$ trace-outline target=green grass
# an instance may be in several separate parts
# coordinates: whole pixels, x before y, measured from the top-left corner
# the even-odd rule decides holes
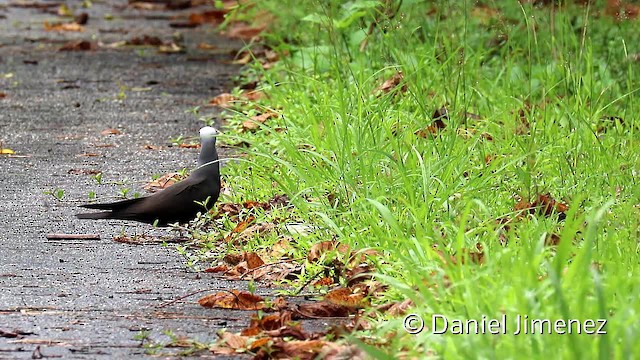
[[[377,248],[378,277],[392,286],[380,302],[411,298],[429,327],[417,336],[404,333],[401,318],[383,317],[372,330],[356,337],[381,348],[391,359],[403,354],[420,358],[427,354],[448,359],[479,358],[575,358],[626,359],[640,355],[640,273],[638,250],[640,192],[636,179],[639,165],[638,126],[638,62],[629,58],[640,51],[637,21],[617,22],[604,14],[600,1],[587,8],[568,3],[557,9],[519,4],[513,1],[490,1],[485,4],[501,14],[483,17],[474,2],[404,1],[393,19],[385,18],[379,1],[307,2],[263,0],[257,6],[288,15],[278,18],[266,40],[277,50],[291,54],[267,72],[256,66],[247,70],[247,77],[262,77],[261,89],[270,96],[259,103],[282,114],[280,119],[270,119],[253,134],[238,131],[252,113],[245,110],[227,114],[229,126],[223,138],[227,143],[249,142],[244,161],[231,162],[222,170],[236,200],[265,200],[276,194],[287,193],[296,208],[290,218],[317,226],[317,231],[296,241],[302,257],[312,244],[334,238],[357,249]],[[607,319],[606,335],[433,335],[429,329],[431,314],[442,314],[451,319],[507,318],[512,333],[516,314],[545,319]],[[517,198],[531,200],[545,192],[570,206],[565,220],[534,214],[512,223],[508,232],[496,221],[507,216],[515,219]],[[434,136],[424,138],[414,134],[432,123],[432,113],[443,106],[448,107],[447,127]],[[406,92],[399,87],[385,95],[374,90],[399,70],[403,72]],[[486,261],[477,265],[464,254],[481,243]],[[446,265],[432,246],[466,261],[461,265]],[[362,52],[358,49],[374,19],[379,21]],[[275,238],[266,236],[249,247],[267,247]],[[551,233],[560,236],[559,246],[544,246]],[[521,109],[530,126],[518,132]],[[602,119],[616,116],[625,120],[622,124]],[[479,115],[481,119],[470,118],[465,112]]]

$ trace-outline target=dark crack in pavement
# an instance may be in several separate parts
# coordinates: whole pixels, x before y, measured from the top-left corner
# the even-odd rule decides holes
[[[96,2],[87,10],[89,20],[84,32],[47,32],[42,23],[61,21],[54,13],[58,7],[39,8],[19,6],[17,1],[0,1],[0,93],[0,137],[3,147],[13,149],[18,156],[0,156],[0,358],[60,357],[90,359],[143,357],[146,351],[136,336],[146,331],[155,341],[167,341],[166,331],[207,342],[215,338],[215,332],[222,327],[237,331],[247,322],[247,314],[201,308],[190,299],[159,308],[163,303],[195,291],[212,288],[236,288],[246,286],[241,282],[229,282],[189,271],[175,249],[158,244],[132,245],[114,242],[112,238],[124,230],[129,234],[168,235],[168,230],[122,221],[85,221],[74,219],[78,204],[87,200],[90,190],[103,200],[111,200],[121,186],[142,193],[142,185],[153,176],[195,166],[198,150],[168,146],[172,137],[197,135],[202,122],[188,111],[229,88],[231,78],[239,69],[229,63],[231,56],[242,44],[218,37],[212,26],[184,29],[171,28],[168,22],[194,9],[174,11],[140,11],[127,6],[127,1]],[[187,50],[183,53],[162,54],[152,47],[99,47],[90,51],[58,51],[65,42],[82,39],[109,44],[143,35],[156,36],[166,42],[177,41]],[[100,233],[101,240],[46,240],[46,233]],[[103,172],[101,185],[82,171],[97,170]],[[61,202],[44,192],[64,189],[64,197]],[[216,45],[216,51],[197,50],[200,42]],[[116,128],[122,135],[101,135],[101,130]],[[162,150],[144,149],[144,145],[162,146]],[[79,8],[81,1],[73,1],[72,5]]]

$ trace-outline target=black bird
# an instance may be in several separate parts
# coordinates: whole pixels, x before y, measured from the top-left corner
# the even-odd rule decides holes
[[[163,226],[173,223],[185,223],[195,218],[198,212],[205,212],[204,207],[200,203],[206,202],[207,206],[211,206],[218,200],[221,184],[219,169],[218,156],[215,145],[217,131],[212,127],[205,127],[200,130],[201,148],[197,167],[188,178],[150,196],[102,204],[85,204],[80,207],[93,209],[108,210],[103,212],[75,214],[78,219],[115,219],[130,220]]]

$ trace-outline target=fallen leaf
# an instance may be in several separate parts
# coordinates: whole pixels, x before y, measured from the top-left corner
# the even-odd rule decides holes
[[[3,99],[7,97],[7,94],[3,92],[0,92],[0,99]]]
[[[198,49],[205,50],[214,50],[218,48],[216,45],[209,44],[202,42],[197,45]]]
[[[109,129],[102,130],[100,134],[104,136],[111,135],[118,135],[122,134],[120,130],[113,128],[109,128]]]
[[[185,178],[178,173],[172,172],[174,173],[168,173],[163,175],[159,178],[148,183],[144,186],[144,190],[153,193],[166,188],[182,180]]]
[[[253,216],[248,216],[248,217],[236,225],[234,229],[232,231],[230,235],[225,238],[225,241],[229,242],[231,241],[234,234],[238,234],[243,232],[243,231],[249,227],[249,225],[255,221],[255,217]]]
[[[209,273],[224,273],[228,271],[229,269],[230,268],[226,265],[219,265],[217,266],[208,268],[204,270],[204,272]]]
[[[243,207],[246,209],[251,209],[258,208],[266,211],[271,209],[271,207],[269,203],[253,201],[247,201],[243,203]]]
[[[290,312],[282,313],[278,313],[260,317],[256,316],[253,316],[249,328],[257,329],[259,332],[264,331],[276,330],[284,326],[291,321]],[[246,334],[243,332],[244,336],[249,334]]]
[[[318,280],[313,283],[313,286],[318,287],[329,286],[334,284],[334,282],[332,278],[330,277],[322,277],[322,278]]]
[[[161,3],[150,2],[138,1],[133,1],[129,3],[129,7],[130,6],[136,9],[143,10],[163,10],[165,9],[165,5]]]
[[[532,202],[528,202],[524,200],[520,200],[513,208],[518,212],[527,212],[531,214],[539,214],[548,217],[552,216],[554,214],[558,214],[558,219],[563,221],[566,217],[566,213],[568,210],[568,205],[564,203],[556,201],[549,193],[538,195],[537,198]]]
[[[439,129],[443,129],[446,128],[445,120],[449,121],[450,120],[448,110],[445,106],[435,110],[432,116],[432,118],[434,121],[432,125]]]
[[[81,25],[75,22],[67,23],[60,23],[48,24],[50,23],[45,21],[43,25],[44,25],[45,32],[46,31],[69,32],[83,32],[85,28]]]
[[[236,265],[243,261],[244,259],[244,254],[238,253],[228,253],[223,257],[223,261],[231,265]]]
[[[201,306],[208,308],[220,308],[244,310],[260,310],[265,308],[264,301],[262,297],[250,293],[246,291],[232,290],[230,291],[225,291],[207,295],[199,299],[198,302]]]
[[[245,252],[244,254],[244,258],[247,263],[248,267],[249,270],[257,268],[265,264],[265,262],[261,259],[259,255],[258,255],[254,252]]]
[[[374,93],[378,93],[381,92],[386,94],[393,90],[401,84],[404,77],[402,72],[398,71],[400,72],[395,73],[392,77],[388,79],[374,90]],[[403,93],[407,91],[407,87],[406,83],[399,89]]]
[[[394,317],[400,316],[406,314],[409,309],[415,307],[415,303],[410,299],[406,299],[405,301],[399,302],[387,303],[382,306],[378,307],[377,310]]]
[[[445,129],[446,125],[445,120],[449,121],[449,116],[447,108],[443,106],[443,107],[435,110],[432,116],[433,123],[423,129],[417,130],[414,134],[419,136],[423,138],[428,138],[438,134],[440,130]]]
[[[266,95],[265,93],[261,91],[255,90],[256,91],[252,91],[245,93],[243,93],[243,98],[244,98],[250,101],[256,101],[262,99],[266,97]]]
[[[217,333],[220,339],[208,349],[213,353],[220,355],[233,355],[245,349],[247,345],[248,337],[239,335],[226,331],[221,333]]]
[[[0,148],[0,155],[11,155],[15,154],[15,151],[11,149],[7,148]]]
[[[529,134],[530,130],[530,124],[527,118],[530,112],[531,111],[529,106],[528,105],[524,108],[518,111],[518,115],[516,121],[516,125],[515,134],[518,135],[524,135]]]
[[[198,13],[194,13],[190,14],[188,22],[189,24],[198,26],[206,23],[211,24],[218,24],[224,21],[224,17],[229,11],[225,9],[216,9],[214,10],[210,10]]]
[[[79,24],[80,25],[86,25],[89,19],[89,15],[85,12],[78,14],[74,19],[75,23]]]
[[[323,297],[325,301],[335,304],[356,308],[361,308],[365,305],[363,293],[354,293],[352,289],[348,288],[338,288],[332,290]]]
[[[83,40],[75,40],[77,41],[72,41],[65,44],[58,50],[61,51],[85,51],[94,50],[97,48],[96,44],[89,41]]]
[[[253,360],[280,359],[300,359],[307,360],[316,359],[324,346],[325,346],[326,342],[321,340],[299,340],[285,341],[281,339],[278,339],[269,346],[258,351]]]
[[[147,144],[141,147],[146,150],[161,150],[162,148],[162,146],[153,145]]]
[[[242,232],[233,238],[233,242],[237,244],[242,244],[259,236],[269,232],[275,229],[276,225],[272,223],[263,222],[261,223],[252,225],[243,230]]]
[[[126,42],[127,45],[140,46],[160,46],[164,44],[164,43],[159,37],[155,36],[144,35],[140,37],[135,37],[131,39]]]
[[[320,302],[308,303],[299,305],[294,312],[294,319],[311,318],[334,317],[347,317],[351,314],[355,314],[356,309],[352,307],[338,304],[322,301]]]
[[[338,252],[348,254],[350,250],[349,246],[345,244],[341,244],[337,242],[333,241],[323,241],[313,245],[310,250],[307,259],[311,262],[315,262],[319,260],[323,254],[331,251],[338,250]]]
[[[163,53],[180,53],[185,51],[184,49],[173,42],[170,43],[166,45],[162,45],[158,47],[158,52]]]
[[[240,204],[228,203],[222,203],[218,204],[218,213],[221,214],[225,214],[230,217],[235,217],[239,215],[243,208],[244,207]]]
[[[256,38],[267,28],[267,25],[259,25],[253,26],[245,23],[239,22],[235,22],[225,31],[221,33],[230,38],[233,38],[248,41],[254,40]]]
[[[635,5],[626,3],[620,0],[607,0],[605,7],[605,13],[610,16],[615,17],[615,19],[619,21],[630,20],[636,19],[640,13],[640,7]]]
[[[279,117],[280,115],[274,112],[268,112],[251,117],[250,120],[247,120],[242,123],[243,131],[252,131],[258,129],[260,126],[260,124],[264,124],[268,119],[275,118]]]
[[[544,244],[547,246],[557,246],[560,242],[561,239],[560,236],[554,233],[553,233],[546,236]]]
[[[236,101],[237,99],[236,97],[231,94],[227,93],[223,93],[223,94],[218,95],[208,102],[212,105],[217,106],[224,108],[227,108],[233,106],[232,102]]]
[[[265,331],[264,334],[270,337],[289,338],[300,340],[309,340],[311,336],[303,330],[299,324],[297,325],[287,325],[274,330]]]
[[[180,148],[199,148],[202,146],[198,143],[181,143],[177,146]]]

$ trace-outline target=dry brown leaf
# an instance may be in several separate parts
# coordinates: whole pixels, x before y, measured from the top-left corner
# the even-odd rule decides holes
[[[231,241],[234,234],[238,234],[241,233],[249,227],[249,225],[255,221],[255,217],[253,216],[248,216],[246,219],[237,224],[233,230],[232,231],[230,235],[225,238],[225,241],[229,242]]]
[[[561,239],[559,235],[554,233],[553,233],[546,236],[544,244],[547,246],[556,246],[560,243]]]
[[[86,25],[89,19],[89,17],[88,13],[84,12],[79,14],[74,18],[75,23],[79,24],[80,25]]]
[[[247,337],[239,335],[226,331],[225,331],[218,335],[220,339],[213,345],[208,349],[213,353],[221,355],[230,355],[237,354],[237,352],[246,348],[248,339]]]
[[[155,36],[144,35],[139,37],[135,37],[131,39],[126,42],[127,45],[138,46],[159,46],[164,45],[164,43],[159,37]]]
[[[305,332],[300,325],[288,325],[274,330],[264,331],[264,334],[270,337],[291,338],[299,340],[306,340],[310,339],[310,335]]]
[[[128,4],[133,8],[141,10],[164,10],[166,6],[162,3],[149,2],[139,1],[133,1]]]
[[[328,342],[322,349],[320,353],[318,358],[325,360],[341,360],[345,359],[354,360],[365,360],[370,358],[366,352],[356,345],[350,344],[344,344],[334,343]],[[397,354],[396,353],[396,358],[400,359],[404,359],[408,357]]]
[[[566,213],[569,209],[567,204],[557,201],[548,193],[538,195],[536,199],[532,202],[528,202],[523,199],[518,202],[514,207],[515,210],[520,213],[527,212],[531,214],[539,214],[548,217],[554,214],[558,214],[558,219],[563,221],[566,217]]]
[[[236,97],[231,94],[227,93],[223,93],[223,94],[218,95],[208,102],[212,105],[217,106],[224,108],[228,108],[234,105],[232,103],[238,100]]]
[[[337,249],[340,253],[349,254],[350,250],[349,246],[345,244],[341,244],[335,241],[322,241],[324,242],[317,243],[313,245],[309,252],[308,259],[311,262],[315,262],[319,260],[323,254]]]
[[[266,97],[266,95],[264,92],[257,90],[253,91],[251,91],[243,94],[243,97],[248,100],[251,101],[256,101],[262,99]]]
[[[104,136],[111,135],[118,135],[122,134],[120,130],[113,128],[109,128],[111,129],[106,129],[102,131],[101,132],[100,134]]]
[[[178,173],[173,173],[168,173],[163,175],[159,178],[148,183],[144,186],[144,190],[153,193],[166,188],[178,182],[184,178]]]
[[[258,37],[267,27],[267,24],[259,25],[250,25],[245,23],[239,22],[235,22],[229,26],[228,30],[227,30],[222,33],[230,38],[240,39],[247,41],[253,40],[253,39]]]
[[[146,144],[145,145],[141,147],[146,150],[161,150],[162,148],[162,146]]]
[[[640,13],[640,7],[636,5],[626,3],[620,0],[607,0],[605,7],[605,13],[610,16],[615,17],[619,21],[636,19]]]
[[[529,134],[530,130],[530,124],[527,118],[530,111],[530,106],[526,104],[525,108],[519,110],[516,121],[516,125],[515,134],[518,135],[524,135]]]
[[[237,335],[230,332],[225,332],[221,335],[221,339],[225,344],[234,349],[243,349],[246,345],[246,339],[242,336]]]
[[[190,14],[188,22],[189,24],[198,26],[206,23],[213,24],[217,24],[223,22],[225,16],[229,11],[225,9],[213,9],[215,10],[210,10],[198,13],[194,13]]]
[[[202,146],[198,143],[192,143],[194,144],[186,143],[181,143],[177,146],[180,148],[190,148],[188,149],[195,148],[199,148]]]
[[[336,317],[346,317],[356,312],[356,308],[324,301],[319,302],[309,303],[299,305],[294,313],[294,319],[309,318]]]
[[[259,338],[254,341],[248,346],[248,350],[253,352],[257,352],[259,349],[264,347],[268,345],[271,340],[270,338],[266,337],[262,338]]]
[[[410,299],[407,299],[401,302],[392,303],[392,304],[386,311],[386,313],[390,315],[395,317],[400,316],[406,314],[407,311],[415,306],[414,302]]]
[[[158,48],[158,52],[171,54],[172,53],[180,53],[185,51],[185,49],[179,46],[173,42],[170,43],[166,45],[160,45]]]
[[[199,299],[198,302],[201,306],[208,308],[220,308],[244,310],[260,310],[265,308],[264,301],[262,297],[250,293],[246,291],[232,290],[230,291],[225,291],[207,295]]]
[[[258,360],[275,359],[296,359],[307,360],[316,359],[327,342],[320,340],[299,340],[285,341],[281,339],[277,339],[266,349],[262,349],[255,355],[254,359]]]
[[[275,118],[279,117],[279,114],[270,111],[265,113],[251,117],[250,120],[247,120],[242,123],[243,131],[252,131],[258,129],[260,126],[260,124],[264,124],[268,119]]]
[[[210,44],[202,42],[197,45],[198,49],[205,50],[215,50],[219,48],[215,45]]]
[[[398,87],[402,81],[404,77],[403,73],[399,71],[390,78],[388,79],[374,90],[374,93],[378,93],[381,92],[386,94]],[[400,90],[403,93],[407,91],[407,85],[404,83]]]
[[[265,262],[254,252],[245,252],[244,254],[244,258],[247,264],[249,270],[251,270],[259,267],[265,264]]]
[[[324,296],[324,300],[331,303],[355,308],[361,308],[365,305],[363,293],[354,293],[352,289],[348,288],[338,288],[332,290]]]
[[[243,52],[241,56],[237,56],[236,59],[231,62],[232,64],[239,65],[245,65],[251,62],[255,57],[251,52]]]
[[[238,253],[228,253],[223,257],[223,261],[231,265],[236,265],[243,261],[244,259],[244,254]]]
[[[45,21],[43,25],[44,25],[45,32],[46,31],[69,32],[83,32],[85,28],[81,25],[75,22],[67,23],[59,23],[49,24],[51,23]]]
[[[219,265],[217,266],[208,268],[204,270],[204,272],[209,273],[224,273],[228,271],[229,269],[230,268],[226,265]]]
[[[322,277],[322,278],[318,280],[313,283],[313,286],[318,287],[329,286],[334,284],[334,280],[330,277]]]

